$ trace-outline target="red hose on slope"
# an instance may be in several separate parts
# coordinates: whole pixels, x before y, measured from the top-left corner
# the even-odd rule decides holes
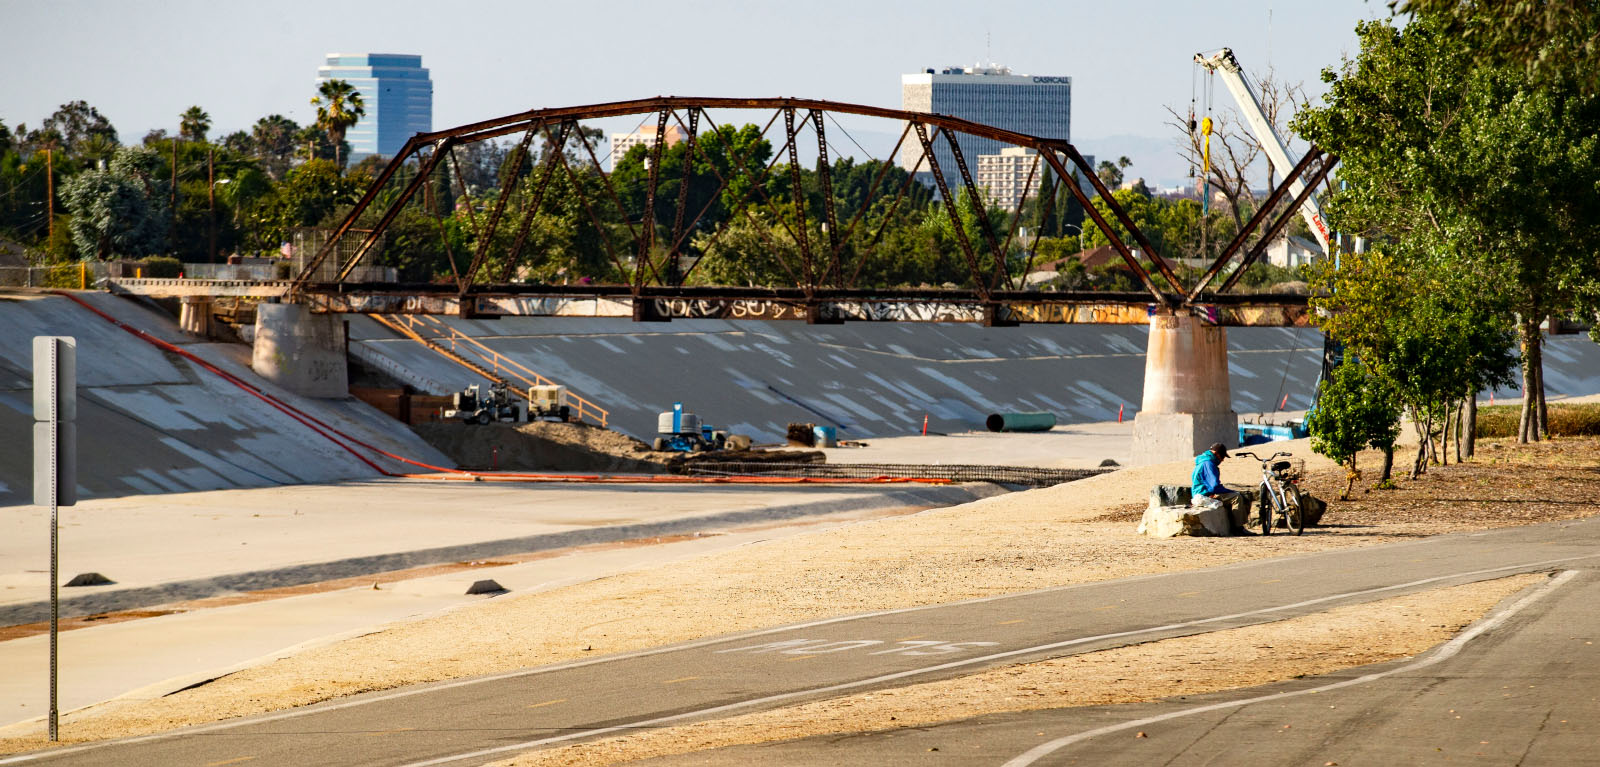
[[[951,484],[953,480],[928,478],[904,478],[878,477],[862,479],[751,476],[705,477],[674,475],[607,475],[483,472],[444,468],[403,457],[361,441],[265,392],[192,353],[123,322],[74,295],[64,291],[50,291],[76,303],[117,327],[165,351],[176,354],[231,383],[302,424],[384,476],[414,478],[474,481],[647,484],[878,484],[901,483]],[[398,462],[441,473],[445,476],[395,472],[383,468],[355,449],[352,445]]]

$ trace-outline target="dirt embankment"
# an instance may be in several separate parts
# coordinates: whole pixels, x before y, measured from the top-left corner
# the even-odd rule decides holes
[[[465,470],[651,473],[678,473],[683,464],[734,461],[785,461],[801,463],[823,462],[826,456],[818,451],[716,451],[704,453],[658,452],[640,440],[615,431],[585,423],[536,421],[525,423],[466,424],[457,422],[433,422],[417,424],[411,427],[425,440]]]

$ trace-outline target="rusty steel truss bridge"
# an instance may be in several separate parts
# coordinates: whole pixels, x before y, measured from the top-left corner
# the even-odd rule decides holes
[[[1074,145],[945,116],[818,100],[662,97],[584,106],[533,110],[412,137],[282,292],[315,312],[445,314],[467,317],[526,316],[630,317],[640,322],[692,318],[799,320],[811,323],[854,321],[950,321],[1002,326],[1030,323],[1145,324],[1151,314],[1192,313],[1222,325],[1305,326],[1306,296],[1234,293],[1234,286],[1338,161],[1313,146],[1194,283],[1186,286],[1120,206]],[[1018,202],[1038,193],[1043,206],[1053,206],[1058,186],[1073,195],[1143,288],[1136,292],[1059,292],[1022,289],[1008,265],[1010,254],[1025,253],[1031,269],[1039,234],[1020,236],[1017,224],[1001,232],[984,215],[965,222],[956,204],[961,192],[983,201],[957,135],[981,137],[1034,151],[1036,158]],[[701,158],[720,182],[714,200],[728,189],[731,179],[706,158],[703,129],[718,130],[713,113],[755,113],[766,120],[761,135],[778,148],[764,165],[735,155],[736,170],[788,174],[793,200],[775,199],[762,184],[749,184],[734,207],[750,218],[750,206],[766,211],[787,230],[789,260],[771,243],[790,284],[766,287],[685,284],[705,257],[682,268],[693,231],[716,242],[735,218],[710,231],[700,224],[711,204],[689,201],[690,167]],[[891,214],[905,198],[918,169],[930,171],[962,257],[968,287],[953,289],[859,287],[857,281],[877,239],[863,228],[862,214],[877,200],[889,200]],[[486,215],[468,216],[474,245],[469,252],[450,253],[451,281],[431,283],[371,283],[351,279],[380,252],[386,232],[406,207],[445,190]],[[530,226],[559,173],[601,236],[605,259],[626,282],[567,284],[514,282],[518,268],[544,257],[528,248]],[[608,226],[596,210],[623,203],[592,142],[579,128],[579,121],[632,115],[654,121],[658,138],[674,127],[684,144],[684,170],[675,184],[661,182],[665,140],[649,145],[644,205]],[[898,121],[900,141],[878,169],[867,199],[849,221],[837,220],[827,123],[844,132],[834,114]],[[475,201],[462,180],[457,150],[473,143],[518,136],[508,167],[527,167],[535,137],[551,149],[525,173],[505,173],[495,194]],[[822,211],[812,229],[801,183],[800,145],[814,140]],[[952,189],[933,149],[943,140],[954,157],[959,187]],[[893,190],[882,188],[886,171],[898,160],[911,171]],[[1111,218],[1133,241],[1127,242],[1073,177],[1087,181]],[[662,225],[659,213],[667,199],[676,200]],[[1288,192],[1295,179],[1307,182],[1297,196]],[[777,211],[791,204],[787,220]]]

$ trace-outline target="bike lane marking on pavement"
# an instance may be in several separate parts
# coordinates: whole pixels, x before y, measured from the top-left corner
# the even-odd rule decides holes
[[[1423,660],[1400,667],[1318,687],[1273,694],[1246,699],[1205,705],[1085,731],[1043,743],[1004,763],[1001,767],[1028,767],[1042,758],[1063,748],[1103,735],[1202,713],[1320,693],[1368,683],[1404,672],[1413,671],[1439,663],[1456,655],[1469,642],[1499,625],[1576,577],[1579,571],[1567,570],[1523,597],[1500,613],[1478,623],[1459,636],[1443,644],[1438,651]]]
[[[1209,624],[1329,602],[1350,597],[1393,591],[1463,577],[1519,570],[1600,557],[1599,553],[1437,576],[1405,583],[1326,596],[1289,604],[1160,626],[1079,638],[1014,650],[809,689],[798,690],[630,723],[575,732],[422,761],[406,763],[401,767],[428,767],[649,727],[654,727],[792,700],[807,696],[845,691],[926,674],[1109,639],[1121,638]]]
[[[746,639],[853,621],[978,604],[1072,590],[1095,584],[1075,584],[1026,592],[993,596],[940,605],[924,605],[844,616],[661,647],[649,648],[615,655],[508,672],[407,689],[326,705],[314,705],[255,717],[0,758],[0,766],[30,762],[113,746],[124,746],[202,734],[340,710],[437,691],[701,648]],[[1354,597],[1406,589],[1458,578],[1537,568],[1597,558],[1600,554],[1586,554],[1513,564],[1488,569],[1450,573],[1408,582],[1319,597],[1294,603],[1171,624],[1072,639],[824,687],[795,691],[631,724],[581,732],[404,765],[408,767],[422,767],[535,746],[779,701],[818,693],[838,691],[980,663],[1103,640],[1129,637],[1209,624],[1287,610]],[[1256,560],[1213,568],[1212,573],[1262,565],[1264,561]],[[1124,584],[1172,576],[1168,573],[1158,573],[1119,580]],[[1424,541],[1392,544],[1397,547],[1423,545]],[[1339,551],[1308,554],[1313,558]]]

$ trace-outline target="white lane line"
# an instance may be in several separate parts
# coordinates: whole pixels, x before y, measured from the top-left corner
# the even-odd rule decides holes
[[[1402,667],[1318,687],[1202,706],[1095,729],[1056,739],[1039,745],[1005,763],[1001,767],[1028,767],[1040,759],[1060,749],[1103,735],[1183,717],[1224,709],[1318,693],[1369,683],[1392,675],[1424,668],[1453,657],[1470,641],[1501,624],[1534,602],[1546,596],[1575,577],[1579,571],[1568,570],[1563,572],[1541,587],[1525,596],[1502,612],[1476,624],[1460,635],[1441,646],[1439,650],[1425,659]]]
[[[271,714],[122,739],[81,745],[0,759],[0,765],[16,764],[95,749],[190,736],[348,708],[476,684],[530,676],[744,640],[750,638],[857,620],[990,602],[1082,588],[1084,583],[1023,593],[991,596],[942,605],[926,605],[844,616],[661,647],[543,667],[518,670],[422,687],[415,687],[334,704],[308,706]],[[1258,615],[1347,598],[1409,588],[1457,578],[1544,567],[1600,557],[1600,553],[1550,559],[1432,577],[1406,583],[1327,596],[1291,604],[1168,625],[1071,640],[1001,653],[949,664],[944,664],[836,686],[802,691],[678,715],[679,718],[809,694],[859,686],[996,659],[1101,640],[1140,635]],[[1120,583],[1151,580],[1172,575],[1165,573],[1123,579]],[[1267,564],[1259,561],[1227,565],[1210,572]],[[468,758],[470,754],[419,764],[432,764]],[[1396,547],[1420,545],[1420,541],[1392,545]],[[590,731],[561,738],[587,737]],[[525,743],[497,750],[528,747]],[[632,724],[626,727],[643,726],[649,722]]]
[[[1155,627],[1080,638],[999,653],[827,686],[785,693],[621,725],[581,731],[407,764],[401,767],[426,767],[625,731],[658,726],[694,718],[707,717],[814,695],[845,691],[939,671],[965,667],[1013,657],[1109,639],[1126,637],[1197,626],[1317,604],[1349,597],[1403,589],[1459,577],[1489,574],[1565,561],[1600,557],[1596,554],[1565,558],[1551,562],[1531,563],[1435,577],[1401,584],[1317,598],[1292,604]]]

